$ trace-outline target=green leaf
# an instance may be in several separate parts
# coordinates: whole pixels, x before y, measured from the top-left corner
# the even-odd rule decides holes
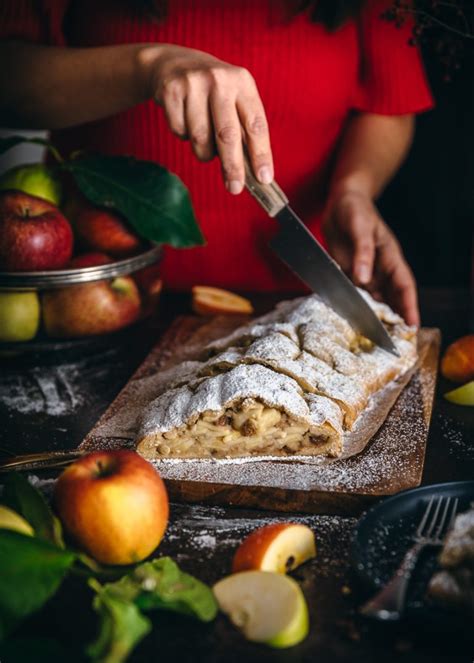
[[[128,601],[133,601],[143,610],[162,609],[189,615],[197,618],[202,621],[211,621],[217,615],[217,606],[213,593],[209,587],[194,577],[180,570],[177,564],[170,557],[163,557],[139,565],[132,571],[116,582],[106,585],[114,595]]]
[[[189,247],[204,243],[203,237],[197,224],[188,191],[179,178],[158,164],[123,156],[90,156],[65,162],[61,166],[70,172],[84,195],[95,204],[115,209],[122,214],[132,225],[139,235],[155,242],[169,244],[177,248]]]
[[[49,542],[8,530],[0,530],[0,640],[13,629],[15,625],[25,617],[40,608],[55,592],[67,571],[74,561],[75,557],[74,553],[60,549]]]
[[[48,140],[37,137],[29,138],[19,135],[4,137],[0,139],[0,155],[22,143],[26,143],[40,145],[48,149],[54,156],[58,162],[62,160],[60,154],[52,144]]]
[[[120,663],[125,660],[130,652],[151,629],[151,621],[141,614],[138,608],[134,603],[116,596],[109,586],[100,586],[97,581],[91,580],[89,584],[98,592],[94,599],[93,604],[94,610],[99,614],[99,634],[97,638],[87,649],[87,653],[93,661],[99,661],[103,663]]]
[[[51,542],[64,549],[61,523],[53,514],[44,497],[36,488],[34,488],[24,476],[15,472],[11,472],[7,477],[4,483],[4,487],[1,502],[8,506],[21,515],[30,523],[38,537]]]
[[[217,615],[217,604],[210,588],[192,576],[181,571],[174,561],[167,557],[163,558],[140,564],[117,581],[101,585],[94,579],[89,580],[89,584],[97,593],[93,604],[94,608],[100,615],[100,630],[98,638],[88,649],[88,653],[94,660],[103,663],[121,663],[132,649],[151,628],[149,621],[140,612],[155,609],[167,610],[193,616],[203,621],[211,621]]]

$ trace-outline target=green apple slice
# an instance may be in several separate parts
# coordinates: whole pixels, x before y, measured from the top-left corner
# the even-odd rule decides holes
[[[0,529],[6,529],[16,531],[26,535],[32,536],[34,533],[33,529],[29,523],[24,518],[14,511],[4,505],[0,505]]]
[[[293,579],[281,574],[272,572],[252,570],[231,575],[215,584],[213,590],[220,608],[243,633],[248,640],[263,643],[278,648],[286,648],[298,644],[307,636],[309,628],[308,610],[304,596],[299,586]]]
[[[474,406],[474,380],[445,394],[444,397],[449,401],[453,403],[461,405]]]

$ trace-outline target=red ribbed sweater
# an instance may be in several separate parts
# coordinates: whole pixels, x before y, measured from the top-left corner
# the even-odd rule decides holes
[[[283,10],[284,0],[169,0],[169,16],[159,24],[128,16],[124,4],[109,0],[80,0],[6,0],[0,4],[0,37],[21,38],[42,43],[83,47],[140,42],[168,42],[206,51],[223,60],[248,68],[255,78],[266,109],[271,134],[277,180],[296,209],[317,236],[333,156],[348,117],[356,110],[389,115],[420,112],[433,105],[417,50],[408,45],[411,25],[398,28],[379,17],[389,0],[369,0],[361,18],[348,23],[332,34],[302,13],[290,19]],[[266,247],[276,227],[247,193],[235,198],[224,189],[217,160],[204,164],[197,162],[189,145],[175,138],[167,127],[162,110],[150,101],[110,118],[71,129],[54,132],[53,139],[64,153],[81,148],[115,154],[131,154],[144,159],[156,160],[180,176],[189,189],[207,243],[205,247],[183,250],[167,249],[162,271],[168,287],[182,290],[197,282],[247,290],[295,290],[302,286]]]

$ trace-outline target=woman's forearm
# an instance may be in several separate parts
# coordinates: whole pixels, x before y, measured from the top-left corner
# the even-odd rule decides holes
[[[408,152],[413,138],[414,130],[414,119],[413,115],[393,116],[387,116],[365,113],[352,117],[343,137],[330,187],[330,198],[348,191],[361,192],[373,199],[378,196],[400,166]]]
[[[201,161],[210,160],[217,153],[221,161],[223,178],[229,193],[238,194],[244,189],[245,173],[242,142],[243,132],[254,173],[263,184],[273,180],[273,166],[268,126],[262,101],[251,73],[244,68],[222,61],[207,53],[171,44],[138,44],[82,49],[59,48],[9,41],[0,46],[0,126],[55,129],[77,125],[110,116],[151,98],[162,106],[170,129],[181,138],[190,140],[195,154]]]
[[[0,44],[0,124],[13,127],[57,129],[95,120],[117,113],[145,100],[148,95],[148,83],[146,67],[142,55],[144,45],[136,44],[94,48],[59,48],[13,41]]]

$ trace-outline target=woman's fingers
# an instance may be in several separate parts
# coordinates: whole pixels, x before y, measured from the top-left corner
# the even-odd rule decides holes
[[[250,82],[244,91],[237,99],[237,109],[244,134],[252,168],[255,175],[260,182],[266,184],[270,184],[274,178],[274,172],[268,125],[266,118],[264,107],[252,78],[250,76]]]
[[[187,130],[187,134],[191,143],[193,151],[198,159],[202,161],[207,161],[211,159],[215,156],[215,145],[213,133],[213,128],[208,97],[200,88],[192,87],[189,91],[185,101],[185,118]]]
[[[389,273],[388,290],[389,299],[392,304],[409,325],[419,326],[420,322],[416,284],[413,274],[400,250],[393,252],[390,258],[392,267]]]
[[[226,187],[231,194],[238,194],[242,192],[245,182],[245,173],[243,157],[242,133],[234,97],[216,87],[210,92],[210,107],[214,130],[214,136],[217,149],[221,161],[224,180]]]
[[[339,241],[349,245],[350,265],[345,267],[341,265],[346,271],[350,271],[355,282],[362,285],[368,284],[372,278],[375,256],[375,229],[380,220],[371,202],[364,196],[352,192],[342,196],[334,212],[332,222],[338,229]]]
[[[185,93],[185,88],[183,82],[179,80],[174,80],[164,87],[162,95],[162,103],[168,124],[172,132],[181,139],[187,139],[187,134],[184,105]]]
[[[373,272],[375,256],[375,245],[374,230],[375,226],[373,222],[365,217],[361,218],[356,213],[352,226],[352,234],[354,250],[352,269],[354,280],[362,285],[366,285],[371,281]]]
[[[377,272],[381,283],[385,285],[386,295],[389,302],[402,316],[408,324],[419,326],[420,320],[416,282],[413,274],[403,255],[400,245],[389,229],[383,224],[379,225],[379,237],[377,243],[378,259]]]
[[[242,140],[246,140],[251,164],[257,178],[263,183],[270,183],[273,179],[273,164],[266,115],[254,79],[246,69],[223,62],[208,54],[197,50],[169,45],[155,52],[153,63],[155,68],[152,78],[155,98],[164,108],[167,120],[171,129],[178,137],[190,139],[194,153],[201,160],[211,159],[216,151],[220,157],[225,185],[232,194],[240,194],[245,184],[245,171]]]
[[[419,315],[416,284],[413,274],[404,258],[402,250],[396,238],[380,217],[372,201],[366,196],[357,192],[346,192],[331,202],[324,221],[324,230],[331,252],[344,271],[351,273],[355,282],[367,286],[373,292],[383,293],[384,297],[404,318],[408,324],[419,325],[420,320]]]

